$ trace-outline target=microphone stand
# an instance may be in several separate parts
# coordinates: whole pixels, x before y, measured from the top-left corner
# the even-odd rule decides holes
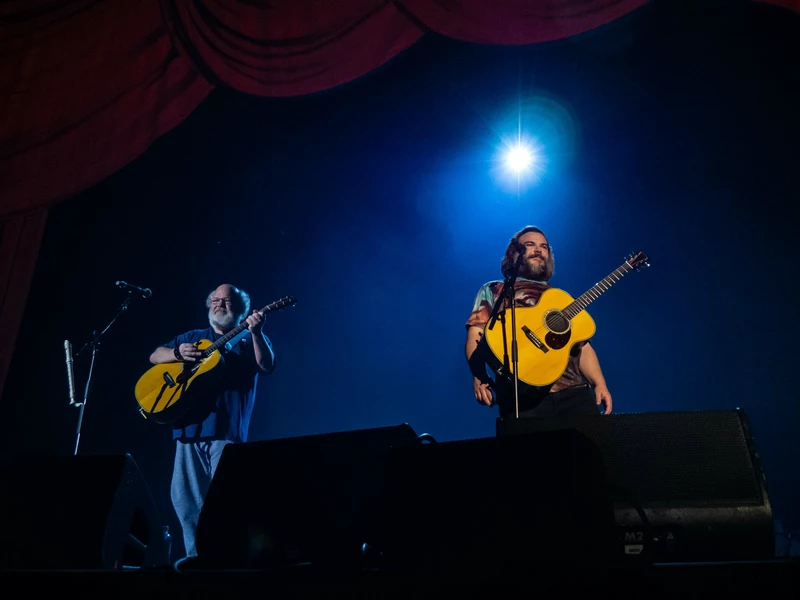
[[[80,440],[82,424],[84,413],[91,387],[92,379],[96,357],[100,343],[100,339],[123,312],[127,311],[132,297],[132,292],[128,291],[127,295],[118,310],[116,314],[106,326],[100,332],[96,331],[92,332],[93,338],[85,343],[76,355],[77,358],[87,347],[91,346],[91,356],[87,379],[85,386],[83,400],[80,402],[76,402],[71,398],[70,405],[78,407],[79,411],[73,455],[77,455]]]
[[[500,312],[500,308],[504,303],[507,298],[511,314],[511,358],[514,389],[515,413],[515,418],[519,419],[519,400],[518,353],[516,331],[516,316],[515,283],[520,269],[524,261],[525,251],[524,246],[518,249],[518,256],[513,266],[505,276],[502,293],[498,296],[489,319],[488,330],[493,328]],[[503,324],[504,347],[503,366],[507,371],[509,367],[508,345],[506,339],[505,324],[505,313],[500,317]]]

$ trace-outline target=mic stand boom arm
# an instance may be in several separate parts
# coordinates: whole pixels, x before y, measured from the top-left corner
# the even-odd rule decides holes
[[[100,339],[118,318],[121,314],[127,310],[132,297],[129,291],[116,314],[106,326],[100,331],[92,331],[93,338],[85,343],[76,355],[77,358],[89,345],[92,349],[87,379],[84,390],[83,401],[70,404],[79,408],[79,414],[77,422],[75,442],[72,454],[77,455],[81,432],[82,424],[85,408],[91,388],[92,378],[94,371],[95,360],[100,343]]]

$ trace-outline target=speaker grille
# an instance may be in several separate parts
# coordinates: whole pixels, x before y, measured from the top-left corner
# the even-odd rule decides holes
[[[19,569],[102,569],[135,568],[165,564],[170,560],[161,533],[160,517],[149,489],[132,457],[125,455],[87,455],[71,456],[29,455],[12,457],[0,463],[0,478],[4,486],[0,501],[0,568]]]
[[[541,419],[497,420],[497,435],[540,432],[563,429],[574,429],[584,434],[601,449],[608,484],[613,497],[618,536],[624,556],[671,562],[686,560],[752,560],[774,557],[774,526],[765,480],[743,410],[687,411],[623,414],[565,419]]]
[[[690,507],[761,505],[764,501],[762,483],[752,457],[742,416],[738,410],[724,411],[686,411],[651,413],[637,413],[567,419],[526,419],[515,421],[498,422],[498,434],[544,431],[575,428],[593,440],[601,450],[609,482],[636,496],[638,501],[651,507],[680,505]]]
[[[252,442],[228,445],[224,450],[204,503],[197,528],[197,546],[199,559],[212,568],[269,568],[300,564],[306,562],[329,565],[354,564],[361,559],[361,546],[371,540],[372,516],[383,485],[383,460],[390,447],[417,444],[417,435],[408,424],[394,426]]]

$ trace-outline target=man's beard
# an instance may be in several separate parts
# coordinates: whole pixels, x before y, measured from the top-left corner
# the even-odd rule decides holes
[[[520,275],[525,278],[540,281],[544,281],[548,280],[550,275],[548,269],[548,265],[546,260],[542,259],[543,260],[533,263],[527,260],[523,265]]]
[[[219,314],[214,314],[213,310],[209,310],[209,322],[211,326],[223,330],[232,329],[237,323],[235,315],[231,312],[227,312]]]

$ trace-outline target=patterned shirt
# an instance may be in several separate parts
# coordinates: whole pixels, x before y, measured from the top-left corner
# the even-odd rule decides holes
[[[502,292],[504,285],[502,281],[492,281],[483,285],[478,292],[465,327],[477,326],[485,329],[487,325],[495,303]],[[552,384],[547,391],[556,392],[572,386],[582,384],[585,380],[579,369],[580,354],[583,343],[578,343],[573,347],[565,370],[561,377]],[[537,304],[543,292],[552,287],[542,282],[521,278],[517,278],[515,282],[515,304],[520,307],[529,307]],[[498,396],[498,403],[502,403],[503,399]],[[505,299],[506,305],[509,299]],[[500,391],[495,387],[496,392]]]

